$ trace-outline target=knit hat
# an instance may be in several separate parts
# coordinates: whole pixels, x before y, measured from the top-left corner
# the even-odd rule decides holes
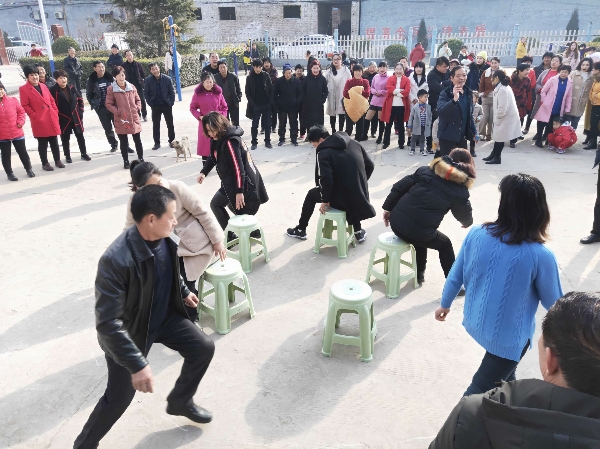
[[[484,59],[484,61],[487,61],[487,53],[486,51],[482,51],[477,54],[477,57],[480,57]]]
[[[287,71],[285,70],[290,70],[291,72],[292,68],[291,64],[287,63],[286,62],[283,66],[283,72]]]

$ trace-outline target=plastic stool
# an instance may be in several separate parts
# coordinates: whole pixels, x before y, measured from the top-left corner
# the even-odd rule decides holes
[[[405,242],[392,232],[386,232],[378,236],[377,242],[371,253],[367,273],[366,283],[369,283],[372,276],[384,282],[386,286],[386,296],[390,298],[398,298],[400,289],[400,283],[414,278],[414,288],[418,288],[416,258],[416,254],[414,246]],[[400,265],[404,265],[411,268],[411,272],[403,275],[400,274]],[[402,255],[410,250],[411,256],[411,262],[402,260]],[[375,261],[375,257],[377,250],[385,251],[385,256]],[[383,262],[383,272],[377,271],[373,266]]]
[[[227,243],[228,252],[228,256],[240,262],[245,273],[250,273],[252,269],[252,261],[264,253],[266,264],[270,260],[268,256],[265,234],[256,217],[251,215],[241,215],[231,217],[225,230],[225,236],[227,236],[229,231],[237,234],[238,238]],[[249,237],[252,231],[259,230],[261,235],[260,239]],[[228,249],[237,244],[239,245],[239,252],[234,252]],[[253,251],[251,249],[251,243],[259,243],[259,248]]]
[[[209,266],[200,279],[198,287],[200,301],[198,307],[199,319],[202,311],[215,318],[216,330],[218,334],[228,334],[231,330],[231,317],[248,307],[252,319],[255,316],[250,289],[247,277],[243,271],[239,261],[229,258],[224,261],[218,261]],[[235,302],[235,290],[244,293],[245,299],[237,305],[230,307],[229,304]],[[215,299],[215,307],[211,307],[204,302],[205,298],[214,293]],[[241,278],[245,287],[240,287],[234,284],[234,281]],[[213,287],[204,291],[205,281],[210,283]]]
[[[346,223],[346,212],[335,209],[331,209],[324,214],[320,214],[316,233],[315,246],[313,252],[319,254],[321,244],[326,244],[336,246],[338,251],[338,258],[343,259],[347,258],[348,250],[348,245],[353,244],[356,248],[356,240],[354,234],[353,226]],[[337,231],[337,238],[333,240],[333,230]],[[345,230],[345,232],[340,232],[340,230]]]
[[[373,310],[372,290],[368,284],[357,280],[342,280],[334,283],[330,291],[328,312],[325,321],[322,349],[323,356],[330,357],[333,343],[360,346],[361,361],[366,362],[371,361],[373,357],[374,341],[377,331]],[[359,337],[342,335],[335,332],[335,328],[339,326],[340,317],[341,313],[355,313],[359,315]]]

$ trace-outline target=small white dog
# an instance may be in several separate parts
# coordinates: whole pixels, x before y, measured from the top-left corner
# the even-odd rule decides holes
[[[190,147],[189,140],[187,136],[183,136],[180,141],[173,141],[171,145],[176,151],[177,157],[176,162],[178,162],[179,156],[182,155],[184,156],[184,160],[187,161],[186,151],[186,149],[191,159],[191,152]]]

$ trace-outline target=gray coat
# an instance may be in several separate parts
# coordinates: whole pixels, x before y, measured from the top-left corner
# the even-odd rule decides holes
[[[416,103],[416,104],[412,106],[409,119],[407,123],[407,128],[412,128],[412,135],[419,136],[421,135],[420,107],[420,103]],[[429,104],[425,104],[426,108],[425,135],[425,137],[431,136],[432,116],[431,106]]]

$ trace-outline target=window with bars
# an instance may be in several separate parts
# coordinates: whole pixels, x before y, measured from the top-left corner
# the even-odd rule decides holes
[[[219,16],[220,20],[236,20],[236,14],[235,7],[219,7]]]

